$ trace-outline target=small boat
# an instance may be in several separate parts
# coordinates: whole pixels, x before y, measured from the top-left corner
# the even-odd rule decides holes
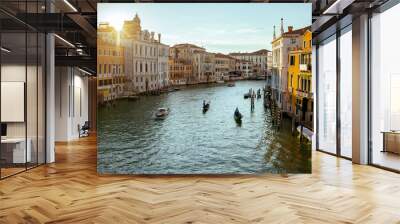
[[[234,118],[237,123],[241,123],[242,121],[242,116],[239,112],[239,114],[234,114]]]
[[[207,112],[208,111],[210,106],[210,102],[206,103],[203,103],[203,113]]]
[[[244,95],[244,99],[246,99],[250,97],[250,93],[245,93]]]
[[[169,114],[170,110],[169,108],[159,108],[155,114],[157,120],[158,119],[163,119]]]
[[[226,86],[230,87],[234,87],[235,85],[235,83],[230,83]]]
[[[236,122],[240,124],[242,121],[242,115],[237,108],[234,113],[234,118]]]
[[[219,80],[215,82],[218,84],[222,84],[226,83],[222,80]]]
[[[179,88],[174,88],[174,91],[178,91],[182,89]]]

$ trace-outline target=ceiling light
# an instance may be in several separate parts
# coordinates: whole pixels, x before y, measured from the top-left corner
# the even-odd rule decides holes
[[[0,48],[2,52],[3,51],[7,53],[10,53],[12,51],[6,48],[2,47]]]
[[[56,37],[62,41],[66,44],[73,48],[75,48],[75,45],[74,45],[70,42],[60,36],[56,34],[54,34],[55,36]]]
[[[328,7],[322,14],[325,15],[338,15],[342,14],[344,9],[353,3],[356,0],[336,0],[333,4]]]
[[[79,70],[84,73],[90,76],[93,75],[91,73],[78,67],[78,71]]]
[[[68,0],[64,0],[64,3],[68,5],[73,11],[78,12],[78,11]]]

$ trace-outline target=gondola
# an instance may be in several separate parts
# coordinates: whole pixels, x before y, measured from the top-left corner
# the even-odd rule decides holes
[[[210,106],[210,102],[209,102],[203,105],[203,113],[207,112],[209,110]]]
[[[234,120],[239,124],[241,124],[242,120],[242,115],[239,111],[237,107],[234,113]]]
[[[237,123],[241,123],[242,121],[242,114],[238,113],[239,114],[234,114],[234,118]]]

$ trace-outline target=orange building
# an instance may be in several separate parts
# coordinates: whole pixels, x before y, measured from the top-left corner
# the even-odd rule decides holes
[[[119,45],[118,41],[119,37],[117,31],[107,23],[101,23],[98,28],[97,45],[97,66],[98,94],[98,98],[100,103],[109,101],[120,97],[123,93],[125,81],[124,54],[124,49]]]
[[[172,85],[183,85],[187,84],[189,79],[193,72],[192,65],[191,63],[188,63],[184,60],[171,57],[170,56],[169,63],[169,80]]]

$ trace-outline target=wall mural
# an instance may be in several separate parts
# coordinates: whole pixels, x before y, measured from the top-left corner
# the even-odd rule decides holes
[[[98,173],[103,174],[250,174],[273,173],[311,173],[311,140],[313,133],[313,96],[311,83],[311,4],[176,4],[102,3],[98,6],[98,69]]]

